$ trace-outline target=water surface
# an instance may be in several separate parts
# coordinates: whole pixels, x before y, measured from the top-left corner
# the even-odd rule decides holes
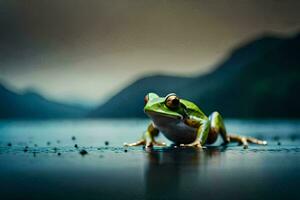
[[[226,199],[230,198],[247,199],[299,199],[300,167],[300,124],[298,120],[290,121],[258,121],[226,120],[227,129],[231,132],[254,136],[268,140],[269,145],[265,146],[252,145],[246,150],[235,144],[225,147],[214,146],[203,150],[187,149],[161,148],[145,151],[141,147],[127,148],[122,147],[123,142],[130,142],[138,139],[147,126],[148,120],[78,120],[74,121],[0,121],[0,191],[1,199],[171,199],[193,199],[197,198],[214,199]],[[84,149],[89,153],[83,156],[78,152]],[[162,136],[160,140],[166,140]],[[73,147],[76,143],[78,148]]]

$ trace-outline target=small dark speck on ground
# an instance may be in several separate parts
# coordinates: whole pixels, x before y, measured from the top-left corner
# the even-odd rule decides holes
[[[29,147],[27,146],[26,145],[23,151],[26,152],[27,152]]]
[[[76,144],[73,146],[76,148],[78,148],[78,145]]]
[[[12,143],[8,143],[7,146],[12,146]]]
[[[281,145],[281,142],[279,141],[278,140],[277,145]]]
[[[58,148],[54,147],[53,149],[55,153],[57,152]]]
[[[124,152],[128,152],[128,150],[126,149],[124,149]]]
[[[83,148],[82,151],[81,149],[79,153],[83,156],[89,153],[85,150]]]
[[[34,147],[37,147],[39,145],[35,144],[34,143]]]
[[[76,137],[74,136],[73,135],[71,139],[74,141],[76,140]]]
[[[47,145],[50,146],[51,144],[50,140],[49,142],[48,140]]]
[[[58,156],[62,156],[61,155],[60,151],[59,153],[57,153]]]
[[[109,144],[109,142],[107,141],[105,141],[105,145],[108,146]]]

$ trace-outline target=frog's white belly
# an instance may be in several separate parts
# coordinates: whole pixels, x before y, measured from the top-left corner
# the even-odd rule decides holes
[[[159,129],[159,131],[163,133],[166,138],[175,143],[182,144],[187,144],[192,142],[196,139],[197,133],[197,129],[189,126],[184,123],[183,120],[163,116],[153,115],[151,116],[154,126]]]

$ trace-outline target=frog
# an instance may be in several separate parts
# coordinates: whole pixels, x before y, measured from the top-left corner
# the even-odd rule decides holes
[[[124,146],[128,147],[137,146],[142,146],[146,148],[152,148],[156,146],[162,147],[167,145],[163,142],[157,141],[157,138],[161,132],[166,138],[172,142],[175,147],[190,147],[202,149],[214,144],[220,135],[223,141],[222,145],[226,145],[232,142],[236,142],[243,146],[244,149],[247,149],[249,143],[261,145],[267,145],[267,141],[258,139],[253,137],[244,136],[236,134],[228,134],[223,118],[219,112],[215,111],[208,116],[193,102],[179,97],[176,93],[171,93],[163,97],[161,97],[153,92],[149,92],[144,98],[145,105],[144,106],[144,112],[151,120],[146,130],[142,135],[141,139],[136,142],[130,143],[124,143]]]

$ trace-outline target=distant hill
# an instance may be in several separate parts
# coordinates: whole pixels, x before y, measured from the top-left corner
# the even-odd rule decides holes
[[[220,111],[225,117],[266,118],[300,118],[300,112],[299,96],[300,86],[300,35],[290,38],[283,38],[267,35],[250,42],[234,50],[231,55],[212,72],[207,74],[189,78],[163,75],[154,75],[141,78],[125,88],[96,109],[89,113],[88,117],[109,117],[113,118],[140,117],[145,117],[143,110],[143,99],[146,94],[151,91],[163,96],[173,91],[183,98],[191,100],[198,104],[204,112],[208,114],[216,110]]]
[[[84,117],[88,111],[88,110],[82,107],[69,105],[50,101],[38,94],[33,92],[27,92],[23,94],[19,94],[11,91],[4,86],[0,84],[0,118],[11,119],[40,119],[63,118],[77,118]]]

